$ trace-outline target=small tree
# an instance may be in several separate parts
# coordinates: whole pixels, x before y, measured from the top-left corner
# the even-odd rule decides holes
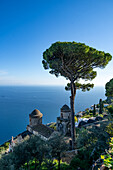
[[[103,103],[101,98],[99,101],[99,114],[102,114],[103,112]]]
[[[96,114],[96,110],[95,105],[94,103],[93,110],[93,116],[97,115]]]
[[[27,169],[28,167],[28,162],[29,162],[31,157],[30,156],[30,151],[29,146],[27,142],[28,141],[24,142],[23,142],[16,146],[15,145],[12,155],[12,159],[16,170],[17,169],[18,169],[26,163],[27,163]]]
[[[52,138],[50,139],[48,143],[51,149],[51,153],[52,157],[56,157],[54,158],[58,159],[58,169],[60,170],[60,166],[61,156],[64,151],[67,150],[68,146],[64,139],[64,137],[58,134],[57,134]]]
[[[96,73],[97,72],[92,69],[99,67],[100,68],[104,68],[112,58],[112,56],[108,53],[102,52],[104,51],[99,51],[82,43],[70,42],[57,42],[53,44],[52,44],[50,48],[43,52],[43,60],[42,62],[45,69],[50,69],[49,73],[54,74],[57,78],[59,75],[63,76],[71,82],[67,84],[67,85],[65,89],[67,90],[71,90],[70,102],[71,110],[71,130],[72,144],[72,148],[74,148],[75,134],[75,123],[74,119],[75,113],[74,102],[76,94],[76,90],[78,89],[82,89],[83,91],[88,90],[90,90],[94,85],[89,83],[87,84],[83,84],[79,83],[80,78],[81,79],[86,80],[91,80],[95,78],[96,77]]]
[[[39,137],[38,136],[34,136],[30,138],[28,142],[29,142],[29,146],[31,159],[35,159],[35,169],[37,169],[37,166],[41,167],[41,163],[42,163],[45,157],[46,153],[49,154],[48,150],[48,146],[47,146],[46,142]]]

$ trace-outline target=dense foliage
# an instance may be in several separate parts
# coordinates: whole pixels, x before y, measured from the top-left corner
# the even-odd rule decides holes
[[[113,118],[113,105],[109,105],[107,108],[109,113],[110,113],[111,118]]]
[[[102,122],[98,124],[97,124],[85,129],[86,128],[80,128],[76,131],[78,131],[77,136],[77,143],[78,153],[73,159],[71,162],[70,166],[70,170],[76,170],[82,168],[80,169],[85,169],[89,170],[92,169],[93,164],[94,164],[99,157],[100,157],[103,152],[105,152],[105,149],[108,149],[109,145],[108,144],[109,138],[110,140],[110,136],[107,132],[106,129],[109,123],[107,122],[102,123]]]
[[[50,48],[46,50],[43,54],[43,65],[45,69],[51,69],[50,72],[52,74],[56,74],[54,75],[58,76],[60,75],[65,77],[71,81],[71,75],[73,79],[77,81],[81,78],[86,80],[95,78],[97,72],[93,71],[93,68],[97,67],[104,68],[112,58],[110,54],[102,51],[99,51],[93,48],[88,46],[83,43],[69,42],[57,42],[53,44],[52,44]]]
[[[22,143],[18,144],[14,148],[13,152],[5,155],[2,155],[2,157],[0,160],[0,170],[11,170],[11,168],[14,168],[16,170],[23,168],[23,169],[34,166],[34,169],[43,169],[44,166],[46,170],[47,168],[48,167],[54,167],[52,168],[56,169],[56,163],[55,163],[53,158],[55,158],[58,160],[57,163],[57,168],[59,167],[60,169],[61,156],[62,152],[66,150],[67,149],[67,145],[62,136],[58,135],[54,136],[52,139],[47,142],[44,141],[39,137],[32,135],[34,136],[28,137],[26,137]]]
[[[111,124],[110,122],[106,128],[106,132],[112,137],[113,137],[113,121]]]
[[[106,83],[105,87],[106,91],[106,94],[104,94],[108,97],[113,97],[113,79],[110,80],[110,81]]]
[[[105,155],[101,155],[101,159],[105,160],[104,161],[104,165],[110,169],[108,170],[112,170],[113,168],[113,138],[111,138],[111,141],[109,143],[110,147],[109,150],[107,150]]]

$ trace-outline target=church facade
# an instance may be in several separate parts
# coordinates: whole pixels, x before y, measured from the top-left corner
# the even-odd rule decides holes
[[[54,129],[51,128],[43,124],[42,123],[42,119],[43,115],[39,110],[35,109],[30,115],[29,113],[29,125],[27,125],[27,130],[35,135],[39,136],[40,137],[44,140],[47,140],[51,138],[55,133]]]
[[[57,121],[56,125],[57,131],[64,135],[69,135],[70,137],[71,131],[71,110],[66,104],[61,108],[60,113],[60,117],[57,117]]]

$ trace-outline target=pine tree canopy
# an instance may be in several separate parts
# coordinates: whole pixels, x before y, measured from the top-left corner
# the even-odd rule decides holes
[[[105,51],[99,51],[94,48],[88,46],[83,43],[71,42],[56,42],[51,45],[50,48],[43,52],[43,60],[42,62],[45,69],[49,69],[49,71],[51,74],[55,74],[56,77],[60,76],[59,75],[63,76],[67,79],[74,82],[77,82],[77,83],[75,83],[76,88],[80,88],[83,90],[85,90],[85,88],[89,90],[89,88],[93,87],[93,84],[82,84],[78,83],[79,80],[81,79],[86,80],[91,80],[95,78],[97,74],[93,69],[98,67],[100,68],[104,68],[112,58],[112,56],[108,53],[103,52]],[[65,88],[68,90],[70,85],[68,84],[69,85]]]

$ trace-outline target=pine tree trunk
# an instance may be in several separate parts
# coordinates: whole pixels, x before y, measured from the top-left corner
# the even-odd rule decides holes
[[[76,90],[74,84],[74,82],[71,82],[71,94],[70,98],[71,112],[71,131],[72,145],[72,149],[74,149],[75,137],[75,118],[74,120],[75,114],[74,101],[75,100]]]

